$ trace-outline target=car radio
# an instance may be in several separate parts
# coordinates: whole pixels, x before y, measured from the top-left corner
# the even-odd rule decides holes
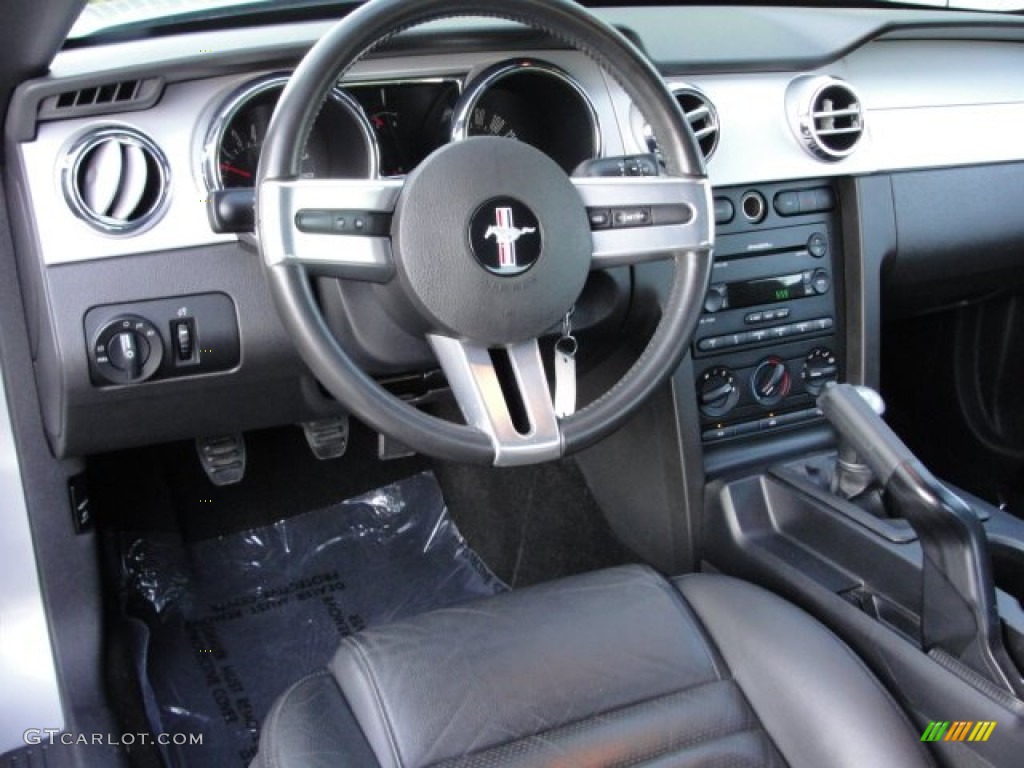
[[[693,344],[697,393],[704,441],[708,443],[791,427],[822,418],[813,401],[828,382],[841,377],[842,353],[838,331],[840,280],[834,279],[841,256],[837,237],[838,225],[833,212],[835,196],[829,187],[820,209],[797,213],[783,203],[804,190],[780,185],[753,190],[716,191],[719,231],[712,277]],[[775,205],[753,220],[744,201],[753,194],[775,200]],[[738,209],[742,215],[721,220]],[[735,194],[740,205],[730,204]]]

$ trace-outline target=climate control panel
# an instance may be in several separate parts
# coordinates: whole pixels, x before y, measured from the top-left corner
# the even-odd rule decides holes
[[[703,439],[707,443],[785,429],[822,419],[814,401],[829,383],[842,377],[843,345],[841,330],[842,284],[835,276],[842,274],[842,250],[838,235],[840,229],[835,210],[840,200],[835,190],[823,182],[764,184],[756,190],[764,199],[777,201],[755,220],[749,216],[719,220],[713,274],[692,348],[696,374],[696,394]],[[716,190],[716,211],[740,210],[751,189]],[[778,203],[799,198],[805,186],[814,191],[814,199],[822,204],[798,209]]]

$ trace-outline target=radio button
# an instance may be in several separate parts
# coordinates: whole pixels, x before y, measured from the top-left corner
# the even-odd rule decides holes
[[[732,202],[727,198],[714,198],[714,215],[716,224],[728,224],[733,220],[735,213],[735,209]]]
[[[785,319],[789,317],[791,310],[788,308],[783,308],[775,311],[775,315],[776,319]]]
[[[813,188],[808,190],[802,190],[797,193],[799,209],[800,213],[814,213],[817,209],[817,195]]]
[[[774,198],[774,207],[778,215],[787,217],[799,214],[801,210],[799,198],[796,192],[790,191],[786,191],[777,193]]]
[[[749,313],[745,316],[744,321],[747,324],[757,324],[763,322],[763,316],[761,312],[755,312],[753,313]]]
[[[717,312],[724,308],[726,297],[726,288],[724,284],[717,284],[709,287],[704,304],[704,311],[709,314]]]
[[[828,241],[824,234],[817,232],[810,236],[807,242],[807,248],[810,254],[815,258],[823,258],[828,252]]]
[[[815,189],[816,210],[821,211],[829,211],[833,209],[835,205],[835,198],[832,189],[825,187]]]

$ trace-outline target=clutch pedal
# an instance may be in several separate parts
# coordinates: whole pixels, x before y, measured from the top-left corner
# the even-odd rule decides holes
[[[197,454],[201,464],[210,482],[217,486],[225,486],[239,483],[244,477],[246,466],[246,450],[244,437],[242,433],[213,437],[197,438],[195,442]]]

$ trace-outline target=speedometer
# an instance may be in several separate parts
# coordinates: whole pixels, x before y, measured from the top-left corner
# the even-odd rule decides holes
[[[213,189],[253,186],[267,129],[281,93],[287,80],[287,76],[275,75],[248,83],[233,94],[221,107],[209,130],[205,150],[204,173],[208,186]],[[377,167],[377,149],[372,130],[361,109],[348,95],[340,91],[332,91],[314,125],[303,152],[300,172],[303,177],[363,178],[376,175]]]

